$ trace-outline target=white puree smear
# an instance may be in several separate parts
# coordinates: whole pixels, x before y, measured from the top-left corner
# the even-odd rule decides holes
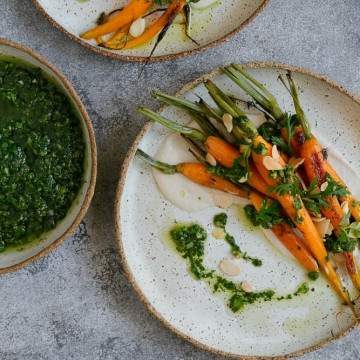
[[[214,207],[227,208],[233,205],[239,205],[243,206],[248,204],[248,200],[216,190],[207,188],[194,183],[186,178],[182,174],[168,175],[164,174],[157,170],[153,170],[154,177],[160,190],[164,197],[177,207],[188,212],[196,212],[207,208]],[[177,134],[172,134],[164,139],[159,148],[155,157],[159,160],[171,164],[177,164],[183,162],[192,162],[196,161],[194,157],[189,151],[189,144],[182,137]],[[328,160],[349,187],[356,198],[360,199],[360,178],[341,154],[337,151],[325,140],[318,138],[322,145],[328,149]],[[264,229],[263,231],[266,237],[283,255],[293,257],[290,253],[271,231]],[[263,120],[262,116],[251,112],[248,117],[259,126]],[[189,126],[196,127],[193,122]]]

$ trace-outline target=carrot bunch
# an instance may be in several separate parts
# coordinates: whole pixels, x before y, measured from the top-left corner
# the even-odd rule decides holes
[[[261,84],[247,74],[240,67],[233,65],[223,71],[252,97],[260,108],[273,121],[272,126],[278,128],[278,138],[263,136],[263,132],[254,125],[234,97],[224,92],[210,80],[203,82],[215,105],[211,105],[202,98],[195,102],[171,96],[158,91],[153,94],[155,98],[167,104],[179,107],[189,112],[198,125],[198,129],[180,125],[146,108],[140,108],[140,112],[153,121],[181,134],[188,140],[196,151],[198,162],[176,165],[175,170],[189,179],[201,185],[232,193],[238,196],[248,198],[253,207],[252,212],[260,225],[270,229],[306,270],[315,271],[320,268],[339,296],[345,303],[352,307],[352,303],[333,265],[317,222],[325,220],[331,224],[331,235],[335,240],[345,235],[344,220],[346,216],[343,203],[353,198],[343,182],[328,163],[323,150],[311,132],[310,126],[300,106],[296,85],[288,75],[288,88],[294,100],[296,115],[292,117],[282,111],[275,99]],[[360,288],[359,275],[352,251],[347,251],[343,254],[350,277],[356,286]],[[352,208],[348,205],[352,215],[357,221],[357,204],[353,200]],[[234,191],[233,186],[242,190]]]
[[[296,114],[289,121],[289,115],[282,111],[273,95],[259,82],[244,71],[240,66],[235,64],[225,68],[224,72],[249,95],[252,97],[255,102],[274,122],[279,128],[280,135],[291,156],[297,156],[303,158],[303,175],[308,184],[311,183],[316,184],[319,188],[324,187],[325,191],[329,180],[336,183],[342,187],[346,191],[338,192],[338,194],[326,196],[323,200],[324,204],[321,206],[320,211],[323,217],[329,220],[333,229],[333,236],[339,238],[344,235],[344,219],[349,218],[350,214],[355,221],[360,222],[360,204],[351,193],[335,170],[327,160],[326,152],[311,131],[310,124],[301,106],[297,87],[289,71],[286,75],[287,82],[281,75],[280,79],[289,92],[292,97]],[[342,252],[345,262],[347,270],[355,286],[360,290],[360,277],[358,268],[351,250]],[[349,208],[350,213],[346,214],[344,209]]]
[[[86,40],[96,40],[99,46],[111,49],[131,49],[143,45],[147,43],[157,36],[157,40],[153,48],[152,53],[153,53],[158,44],[163,38],[177,15],[183,11],[188,5],[186,0],[172,0],[166,9],[161,9],[157,8],[149,13],[149,11],[154,5],[154,0],[130,0],[128,4],[123,8],[110,14],[109,16],[102,16],[97,26],[81,34],[81,37]],[[161,11],[163,13],[145,28],[145,16]],[[135,24],[141,28],[136,31],[131,31]],[[190,11],[185,11],[186,15]],[[102,39],[106,36],[107,40]]]

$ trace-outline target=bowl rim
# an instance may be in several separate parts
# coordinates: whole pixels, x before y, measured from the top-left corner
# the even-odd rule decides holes
[[[143,138],[153,125],[152,121],[148,121],[141,129],[128,151],[119,172],[119,180],[115,196],[114,213],[115,234],[116,246],[119,260],[124,270],[125,275],[132,286],[136,294],[150,314],[160,321],[165,327],[174,333],[180,338],[189,342],[197,348],[221,356],[242,360],[283,360],[301,356],[307,353],[318,350],[335,341],[344,337],[360,325],[360,319],[358,319],[348,328],[336,335],[320,341],[316,344],[307,347],[284,355],[266,356],[242,355],[220,350],[208,345],[204,344],[179,330],[164,317],[157,310],[149,301],[138,284],[128,262],[122,239],[121,214],[121,203],[129,168],[133,160],[138,146]],[[324,75],[321,75],[306,68],[269,61],[252,61],[239,64],[250,69],[262,68],[270,68],[279,70],[283,70],[310,76],[324,82],[332,88],[337,90],[351,99],[360,105],[360,97],[352,93],[336,82]],[[219,66],[210,72],[199,77],[183,86],[175,95],[180,96],[192,89],[204,81],[222,73]],[[167,105],[163,105],[158,108],[157,112],[161,112]]]
[[[21,269],[34,261],[39,259],[52,251],[56,248],[67,238],[73,234],[84,217],[90,205],[94,193],[97,173],[97,150],[94,132],[91,120],[79,96],[67,78],[53,65],[29,47],[23,45],[4,38],[0,38],[0,45],[4,45],[16,49],[25,53],[36,60],[49,70],[51,74],[55,75],[56,77],[54,81],[63,85],[67,96],[73,100],[81,116],[80,121],[83,121],[89,136],[89,140],[87,143],[90,149],[91,157],[91,173],[88,187],[80,209],[71,225],[65,230],[61,236],[56,239],[50,244],[36,254],[14,265],[0,269],[0,275]]]
[[[52,25],[66,35],[72,40],[99,55],[100,55],[117,60],[129,62],[152,63],[154,62],[167,61],[178,59],[192,55],[198,54],[208,49],[213,48],[222,43],[230,40],[235,34],[239,32],[251,22],[259,15],[269,2],[271,0],[263,0],[256,10],[245,20],[241,24],[231,31],[220,38],[212,41],[206,44],[190,50],[181,51],[173,54],[154,56],[150,58],[145,56],[141,56],[121,55],[121,53],[116,53],[93,45],[68,31],[52,17],[51,17],[40,3],[40,0],[32,0],[39,12],[43,14]]]

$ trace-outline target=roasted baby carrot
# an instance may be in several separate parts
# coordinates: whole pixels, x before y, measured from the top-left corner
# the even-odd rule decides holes
[[[120,11],[105,23],[97,26],[94,28],[82,34],[81,37],[86,40],[93,39],[100,37],[100,36],[114,32],[118,30],[125,25],[129,24],[138,18],[144,15],[153,3],[153,0],[133,0]]]
[[[304,245],[301,238],[296,235],[290,225],[286,223],[282,223],[273,225],[271,229],[277,237],[294,257],[296,258],[303,267],[309,271],[318,271],[318,265],[316,261]],[[263,203],[264,198],[258,194],[254,192],[250,192],[249,197],[250,202],[254,206],[257,211],[260,211]]]
[[[194,162],[185,162],[175,165],[171,165],[156,160],[151,157],[139,149],[138,149],[136,154],[153,167],[169,175],[177,173],[181,174],[190,180],[200,185],[210,188],[219,190],[244,198],[248,198],[248,191],[245,190],[231,182],[217,175],[210,172],[205,164]]]
[[[186,1],[182,0],[174,0],[169,6],[163,14],[153,23],[148,27],[142,35],[136,38],[131,39],[124,45],[123,49],[128,49],[136,47],[144,44],[148,42],[156,36],[170,21],[174,16],[182,10],[186,3]]]

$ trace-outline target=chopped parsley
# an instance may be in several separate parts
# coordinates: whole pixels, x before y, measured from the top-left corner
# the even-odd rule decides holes
[[[227,179],[235,183],[243,183],[247,181],[249,174],[249,164],[248,162],[251,152],[250,150],[244,152],[239,158],[235,159],[231,168],[225,168],[219,165],[213,166],[208,166],[208,171],[215,174],[219,176]]]
[[[355,222],[341,227],[340,233],[336,235],[332,234],[326,237],[326,241],[325,243],[327,250],[334,253],[353,252],[357,245],[360,238],[360,222]]]
[[[291,156],[293,152],[291,145],[291,140],[295,132],[296,127],[297,123],[296,115],[284,114],[284,118],[281,124],[268,121],[262,124],[258,129],[259,134],[267,141],[275,145],[283,152]],[[285,128],[287,135],[286,141],[283,138],[281,132],[281,128]]]
[[[326,174],[325,180],[328,184],[324,191],[320,191],[318,187],[318,179],[314,179],[310,184],[307,190],[301,190],[301,196],[305,206],[312,214],[316,215],[320,215],[321,209],[329,206],[328,204],[327,197],[331,196],[335,196],[342,197],[349,193],[346,187],[334,181],[330,175]]]
[[[253,205],[246,205],[244,208],[245,213],[248,218],[254,226],[261,226],[266,229],[272,228],[275,225],[289,220],[283,216],[281,209],[281,205],[276,201],[272,201],[265,198],[262,203],[261,207],[258,212]]]
[[[308,278],[313,281],[316,281],[319,277],[320,273],[319,275],[319,272],[316,271],[312,271],[308,273]]]

